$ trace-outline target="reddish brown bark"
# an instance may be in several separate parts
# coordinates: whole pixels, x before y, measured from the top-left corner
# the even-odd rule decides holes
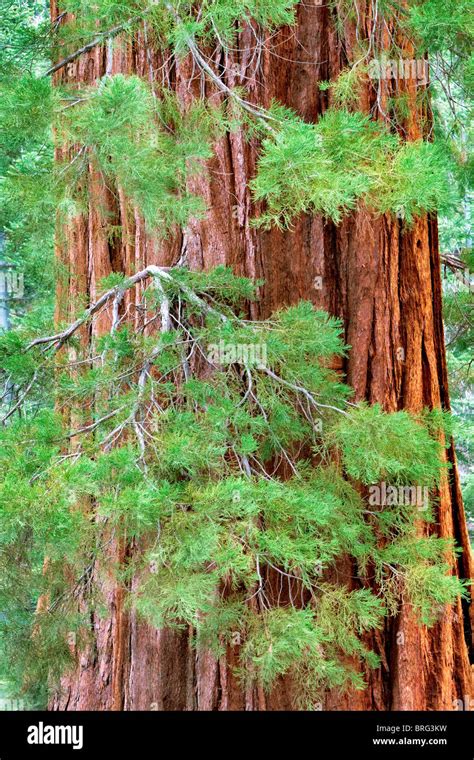
[[[352,347],[343,369],[358,398],[380,403],[388,410],[418,410],[425,406],[449,406],[441,307],[441,291],[436,220],[422,219],[408,231],[398,219],[374,218],[363,208],[337,227],[317,217],[300,217],[291,231],[257,231],[249,224],[256,211],[247,184],[254,175],[258,146],[238,133],[222,138],[208,167],[208,175],[192,182],[193,188],[204,196],[209,210],[204,221],[191,221],[187,229],[164,244],[149,239],[138,213],[126,211],[126,200],[112,201],[91,171],[91,183],[123,226],[122,242],[109,244],[97,207],[92,201],[89,214],[77,220],[67,246],[58,247],[58,255],[70,265],[71,273],[87,279],[86,294],[93,300],[98,279],[112,271],[132,272],[152,263],[171,265],[184,257],[191,268],[207,269],[221,263],[231,266],[236,273],[265,280],[260,301],[252,307],[254,317],[265,318],[274,308],[306,298],[344,320],[346,342]],[[111,583],[105,594],[110,608],[106,619],[93,616],[93,646],[78,655],[76,671],[63,680],[61,692],[52,700],[51,709],[127,709],[228,710],[293,709],[292,684],[285,680],[268,696],[253,688],[242,692],[233,675],[234,650],[218,662],[209,655],[191,650],[188,635],[154,630],[124,610],[123,591]],[[469,606],[458,604],[453,612],[441,615],[439,624],[428,630],[415,623],[408,605],[369,641],[382,658],[382,667],[367,674],[367,690],[343,696],[329,693],[324,709],[425,710],[452,709],[453,701],[471,693],[468,648],[471,644]],[[344,45],[336,32],[327,6],[308,0],[298,10],[298,26],[282,30],[256,54],[256,38],[249,28],[239,34],[239,52],[231,57],[215,50],[214,61],[226,65],[225,80],[229,86],[245,84],[251,98],[266,106],[275,98],[292,107],[305,119],[314,121],[327,106],[327,93],[318,91],[317,81],[334,78],[346,62],[344,51],[352,47],[354,31],[347,28]],[[116,46],[111,61],[100,47],[71,65],[66,75],[72,80],[92,82],[107,72],[136,72],[148,79],[169,82],[184,103],[204,85],[189,59],[164,63],[140,36],[135,45]],[[454,468],[441,487],[436,531],[443,536],[453,536],[464,551],[456,565],[459,576],[470,577],[470,553],[453,447],[447,451]],[[353,567],[348,560],[341,561],[339,577],[352,584]],[[369,108],[375,95],[366,87],[361,94],[361,106]],[[415,115],[407,130],[415,137],[420,129]],[[207,82],[206,91],[216,94]]]

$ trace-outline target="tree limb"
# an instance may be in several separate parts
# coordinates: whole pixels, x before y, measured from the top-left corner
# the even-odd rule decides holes
[[[110,299],[115,298],[120,295],[121,291],[128,289],[134,285],[152,276],[164,277],[170,278],[169,271],[170,267],[160,267],[152,265],[129,277],[123,282],[111,289],[107,291],[93,304],[86,309],[82,316],[76,320],[64,330],[54,335],[38,338],[34,340],[28,345],[26,351],[38,345],[55,343],[54,352],[55,354],[63,344],[91,317],[99,311]]]

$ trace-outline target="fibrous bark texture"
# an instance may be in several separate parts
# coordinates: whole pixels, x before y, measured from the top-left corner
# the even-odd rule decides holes
[[[257,231],[250,223],[257,210],[247,185],[255,173],[259,143],[237,132],[220,139],[206,174],[192,182],[192,189],[203,194],[209,213],[164,243],[148,237],[138,212],[128,206],[119,189],[113,197],[90,168],[90,212],[77,219],[67,233],[67,244],[58,244],[58,255],[71,271],[69,290],[63,285],[58,299],[62,318],[79,291],[93,302],[99,279],[116,270],[129,274],[150,264],[173,265],[182,260],[191,268],[208,269],[223,263],[237,274],[264,280],[259,302],[251,306],[253,318],[266,318],[275,308],[305,299],[343,319],[349,354],[342,369],[357,398],[380,403],[388,411],[449,405],[441,306],[441,285],[436,220],[423,218],[407,230],[400,219],[377,218],[361,208],[337,227],[318,217],[300,217],[290,231]],[[220,661],[191,647],[187,633],[153,630],[124,607],[124,591],[112,582],[104,589],[109,614],[92,618],[93,642],[87,650],[77,653],[77,669],[65,679],[50,708],[60,710],[272,710],[293,709],[292,683],[285,679],[270,695],[255,689],[242,690],[232,673],[237,654],[231,650]],[[323,710],[428,710],[453,709],[453,701],[471,694],[469,651],[471,640],[469,605],[459,602],[452,613],[441,612],[439,622],[429,630],[416,624],[408,604],[367,642],[381,655],[382,667],[366,674],[367,688],[361,692],[327,694]],[[317,82],[334,78],[345,65],[356,40],[353,27],[337,30],[328,7],[315,0],[308,0],[298,7],[296,26],[268,35],[248,26],[240,32],[235,53],[207,50],[209,58],[228,86],[245,86],[250,100],[268,106],[273,98],[291,107],[306,120],[314,122],[329,104],[327,91],[319,91]],[[199,73],[190,56],[180,60],[166,58],[149,46],[145,29],[133,44],[116,42],[113,49],[99,46],[56,75],[60,79],[92,83],[106,73],[136,73],[153,83],[170,86],[184,103],[204,92],[218,100],[222,95]],[[464,578],[471,577],[469,544],[453,447],[446,451],[453,466],[441,485],[435,530],[439,535],[453,537],[463,549],[455,570]],[[100,209],[105,207],[123,230],[122,241],[108,241]],[[346,558],[337,570],[340,580],[356,588],[352,563]],[[414,103],[412,121],[405,126],[409,137],[419,136],[422,119]],[[376,92],[368,87],[360,92],[360,107],[367,111],[375,104]],[[369,9],[360,9],[360,21],[367,35],[373,22]],[[390,83],[384,83],[379,94],[382,104],[389,94]],[[96,332],[107,329],[106,317],[93,325]],[[402,83],[410,98],[415,84]],[[116,546],[116,559],[128,549]],[[133,304],[139,293],[130,293],[128,304]],[[56,3],[52,2],[52,17],[58,17]],[[140,318],[130,307],[130,321]]]

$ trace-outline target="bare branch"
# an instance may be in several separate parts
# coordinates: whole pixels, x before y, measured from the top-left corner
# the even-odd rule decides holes
[[[46,71],[44,75],[45,77],[53,74],[73,62],[82,55],[94,49],[97,45],[101,44],[106,40],[115,36],[126,29],[133,21],[133,19],[128,19],[127,21],[104,32],[99,33],[95,38],[85,45],[64,58],[55,64]]]
[[[286,386],[295,391],[304,395],[312,405],[318,408],[326,408],[337,412],[347,417],[351,416],[346,411],[334,406],[317,402],[312,394],[307,389],[302,386],[297,385],[285,380],[268,368],[262,367],[257,368],[262,371],[277,382]]]
[[[1,424],[3,424],[22,406],[23,402],[33,386],[37,378],[37,372],[35,372],[32,378],[28,384],[25,390],[20,397],[17,402],[13,407],[1,420]]]
[[[94,431],[97,427],[120,412],[125,408],[123,407],[113,410],[94,422],[79,429],[70,431],[63,439],[70,439],[75,437],[81,434]]]
[[[59,349],[88,319],[94,315],[113,298],[117,298],[122,291],[152,276],[166,277],[170,268],[154,266],[150,266],[126,279],[126,281],[105,292],[97,301],[86,309],[81,317],[76,320],[63,331],[54,335],[35,339],[27,347],[28,350],[37,345],[54,343],[54,353],[56,353]]]
[[[205,73],[220,90],[240,105],[243,109],[262,122],[269,131],[274,132],[268,121],[279,122],[275,117],[270,115],[266,110],[252,104],[243,98],[224,83],[207,62],[197,46],[195,41],[191,35],[185,33],[184,41],[200,70]],[[45,76],[50,76],[74,61],[85,53],[89,52],[97,46],[111,39],[127,29],[132,23],[140,21],[152,9],[145,9],[142,13],[140,19],[130,18],[125,22],[97,35],[94,39],[55,64],[46,71]],[[181,19],[172,5],[167,2],[166,7],[178,23],[184,26]]]

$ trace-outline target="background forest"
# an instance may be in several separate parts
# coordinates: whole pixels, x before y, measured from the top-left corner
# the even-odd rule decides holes
[[[0,488],[0,672],[5,696],[21,698],[30,706],[46,706],[82,651],[94,646],[95,620],[107,616],[110,576],[124,593],[124,618],[131,608],[149,627],[189,632],[194,647],[219,661],[238,645],[231,669],[241,689],[269,692],[290,677],[293,708],[314,710],[328,690],[365,690],[364,673],[384,661],[368,641],[410,602],[420,626],[436,626],[443,613],[469,596],[468,578],[452,570],[460,547],[435,526],[447,471],[445,451],[454,435],[468,528],[474,533],[472,305],[472,92],[474,83],[472,7],[468,0],[383,1],[371,6],[372,33],[358,26],[359,3],[339,0],[324,2],[336,36],[355,26],[339,76],[313,82],[329,105],[314,123],[276,98],[264,106],[249,98],[244,81],[230,88],[224,54],[238,50],[243,26],[267,31],[270,48],[279,28],[297,24],[293,0],[147,3],[133,0],[66,0],[51,20],[48,2],[0,0],[0,368],[2,385],[0,451],[3,482]],[[219,141],[240,134],[258,148],[257,171],[248,183],[257,212],[251,229],[291,232],[302,215],[319,216],[335,227],[362,207],[412,229],[419,218],[438,218],[444,324],[452,413],[428,403],[421,409],[388,409],[357,394],[340,371],[355,345],[338,313],[314,307],[307,299],[285,299],[267,314],[257,310],[265,279],[228,265],[198,271],[185,260],[113,269],[97,279],[96,292],[85,292],[82,273],[66,252],[69,245],[99,246],[76,221],[97,212],[113,265],[116,246],[133,247],[130,230],[140,216],[144,236],[166,241],[207,213],[202,177]],[[401,89],[363,110],[364,89],[408,56],[429,64],[429,75],[414,97]],[[200,98],[156,82],[151,49],[181,61],[191,57],[202,81]],[[429,503],[371,509],[368,489],[381,482],[429,489]],[[125,45],[141,47],[149,78],[112,69]],[[265,346],[265,358],[224,359],[217,350],[227,346]],[[94,82],[78,67],[100,47],[106,71]],[[356,589],[339,582],[339,561],[350,554]],[[130,290],[139,293],[138,322],[131,319]],[[96,189],[106,186],[121,212]],[[124,709],[127,697],[117,695],[115,709]],[[377,23],[385,25],[378,51]],[[216,89],[209,98],[204,79]],[[213,50],[224,51],[218,65]]]

